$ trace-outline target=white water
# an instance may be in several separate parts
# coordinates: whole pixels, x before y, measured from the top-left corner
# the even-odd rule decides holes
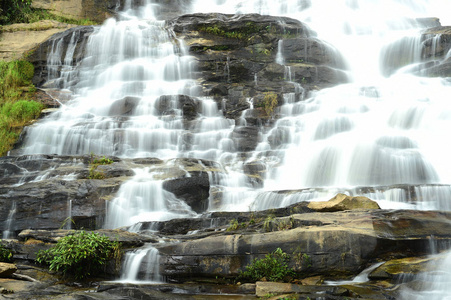
[[[175,36],[163,28],[164,22],[155,20],[150,1],[139,10],[134,12],[129,5],[118,22],[112,19],[96,29],[87,42],[86,57],[76,66],[72,66],[72,47],[63,55],[57,42],[49,60],[50,65],[65,65],[62,78],[49,78],[49,86],[67,89],[74,99],[44,121],[29,129],[24,153],[86,154],[91,153],[132,157],[156,157],[160,158],[187,157],[210,159],[221,162],[229,175],[212,180],[212,186],[224,188],[224,199],[220,205],[211,205],[210,210],[255,210],[282,206],[304,200],[326,200],[341,190],[358,193],[358,186],[374,186],[376,191],[366,193],[386,207],[449,210],[451,175],[451,143],[446,143],[451,125],[451,110],[449,106],[450,82],[441,78],[424,78],[409,74],[410,66],[394,74],[384,74],[380,64],[384,46],[407,36],[406,54],[414,60],[418,58],[418,36],[422,26],[414,18],[439,17],[443,25],[451,25],[451,2],[443,0],[353,0],[277,1],[253,0],[217,0],[209,2],[194,0],[189,12],[254,13],[289,16],[306,23],[325,41],[337,49],[346,60],[352,82],[306,95],[305,101],[295,103],[285,94],[286,104],[279,110],[283,116],[269,132],[262,133],[262,141],[251,157],[265,163],[268,170],[263,190],[256,190],[247,184],[230,135],[237,124],[225,118],[212,100],[199,97],[202,115],[193,137],[193,146],[187,150],[183,144],[184,133],[181,109],[173,102],[171,116],[160,116],[154,107],[161,96],[182,94],[200,96],[191,75],[196,64],[187,54],[182,41],[174,44]],[[150,170],[136,170],[136,176],[129,182],[125,183],[108,209],[106,227],[130,226],[140,221],[158,220],[191,215],[175,197],[164,193]],[[413,204],[407,191],[396,187],[384,189],[378,187],[399,184],[416,185],[416,195],[423,195]],[[278,146],[270,145],[269,140],[283,133],[287,142]],[[286,196],[271,191],[308,189],[299,194]],[[287,80],[295,77],[287,66]],[[278,53],[277,62],[283,64],[284,58]],[[119,116],[126,108],[127,118]],[[171,203],[176,203],[174,210],[169,209]]]
[[[158,250],[150,245],[147,245],[143,248],[141,248],[134,251],[126,253],[123,265],[122,275],[119,281],[130,283],[136,283],[144,281],[149,282],[158,283],[162,281],[159,270],[159,255]],[[144,273],[144,275],[140,277],[140,273]]]

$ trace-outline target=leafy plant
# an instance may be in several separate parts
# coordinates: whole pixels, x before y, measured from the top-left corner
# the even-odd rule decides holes
[[[13,254],[11,250],[6,248],[1,244],[0,245],[0,262],[4,262],[8,263],[13,261]]]
[[[288,261],[290,260],[290,256],[282,251],[279,247],[273,253],[268,254],[262,259],[254,259],[250,265],[246,266],[245,271],[240,273],[237,279],[241,279],[248,280],[254,282],[260,280],[264,278],[269,281],[282,281],[288,276],[294,276],[294,271],[288,267]]]
[[[0,156],[5,155],[16,141],[23,126],[32,120],[39,116],[40,112],[43,107],[40,103],[29,100],[36,90],[31,82],[34,72],[34,68],[31,63],[24,61],[12,61],[10,62],[0,61],[0,151]]]
[[[27,22],[29,16],[32,10],[31,6],[32,0],[0,0],[0,24],[7,24],[16,23]]]
[[[121,255],[120,244],[116,241],[110,241],[106,236],[102,236],[97,233],[88,233],[83,230],[72,235],[69,235],[60,239],[55,246],[45,251],[38,251],[36,261],[44,264],[48,264],[50,270],[62,272],[64,276],[72,276],[77,279],[82,279],[99,274],[108,261],[112,259],[119,261]]]

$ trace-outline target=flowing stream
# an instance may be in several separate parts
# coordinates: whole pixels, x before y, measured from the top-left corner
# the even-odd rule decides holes
[[[230,136],[237,123],[223,116],[213,100],[202,96],[193,76],[196,66],[182,42],[173,43],[175,35],[164,27],[164,21],[156,20],[152,1],[147,1],[139,9],[133,9],[128,0],[118,20],[110,19],[97,28],[86,42],[86,56],[75,66],[71,65],[73,52],[71,46],[64,54],[56,41],[49,59],[48,87],[65,89],[73,99],[58,111],[29,129],[23,154],[53,153],[74,155],[94,153],[124,157],[156,157],[161,159],[184,157],[214,160],[222,163],[229,175],[215,181],[225,188],[223,203],[209,210],[244,211],[280,207],[304,200],[327,200],[340,191],[367,196],[378,201],[383,208],[405,208],[451,210],[447,199],[451,199],[451,143],[446,142],[451,124],[451,108],[449,104],[451,81],[445,78],[418,77],[411,72],[420,70],[419,32],[425,28],[422,18],[439,17],[442,25],[451,25],[451,1],[428,0],[285,0],[215,0],[209,1],[193,0],[186,12],[257,13],[286,16],[300,20],[318,33],[318,38],[334,46],[345,59],[351,82],[311,93],[303,101],[294,102],[290,94],[284,95],[285,104],[279,109],[281,117],[268,132],[261,131],[262,140],[251,157],[259,157],[269,171],[262,189],[255,189],[243,184],[244,171]],[[124,184],[108,211],[106,227],[128,226],[140,221],[149,221],[196,215],[173,196],[162,191],[161,182],[156,181],[149,170],[136,170],[136,177]],[[193,136],[193,147],[184,149],[182,112],[170,97],[168,102],[175,113],[170,116],[160,116],[154,107],[162,95],[194,95],[200,103],[202,116]],[[394,41],[399,41],[400,49],[415,63],[395,71],[389,68],[394,60],[386,51]],[[275,152],[270,150],[268,139],[283,132],[286,140]],[[51,65],[64,65],[63,76],[56,78]],[[151,195],[155,200],[151,207],[143,207],[140,200]],[[284,42],[280,41],[276,63],[285,64],[282,52]],[[274,191],[305,189],[298,194],[285,196]],[[118,104],[125,102],[130,111],[117,111]],[[152,251],[143,251],[137,254],[139,260]],[[403,189],[398,185],[411,185],[414,192]],[[292,76],[287,64],[287,80]],[[127,112],[127,119],[116,116]],[[71,45],[80,37],[74,34]],[[438,65],[441,59],[430,58]],[[360,187],[372,187],[371,192]]]

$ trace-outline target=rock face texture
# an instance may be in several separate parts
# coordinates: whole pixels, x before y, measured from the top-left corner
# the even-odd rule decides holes
[[[18,24],[3,26],[0,35],[0,59],[7,61],[23,58],[25,54],[39,45],[48,39],[56,33],[63,32],[70,28],[75,27],[75,25],[64,24],[56,21],[47,20],[29,24]]]
[[[166,162],[154,159],[121,160],[117,158],[111,158],[115,161],[110,165],[99,165],[95,170],[104,179],[88,179],[92,173],[92,158],[88,156],[73,157],[67,156],[38,155],[31,157],[5,157],[0,160],[0,202],[1,207],[0,218],[3,222],[0,226],[1,231],[8,230],[17,234],[25,228],[42,229],[57,229],[64,225],[66,218],[71,217],[73,221],[73,228],[97,229],[102,227],[104,222],[107,202],[114,199],[122,183],[132,178],[135,174],[133,169],[140,168],[151,168],[157,173],[161,172],[160,179],[165,180],[162,187],[183,200],[195,211],[199,213],[204,212],[208,207],[209,192],[210,184],[207,173],[222,173],[221,167],[212,162],[198,160],[182,159],[171,160]],[[7,229],[10,218],[14,218],[12,228]],[[14,210],[14,216],[9,214]]]

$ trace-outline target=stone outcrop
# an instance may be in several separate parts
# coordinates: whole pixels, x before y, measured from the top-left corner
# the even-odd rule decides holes
[[[357,209],[380,209],[379,205],[374,201],[366,197],[353,197],[343,194],[337,194],[336,196],[328,201],[324,202],[310,202],[308,207],[316,211],[321,212],[329,212],[350,210]]]
[[[221,166],[213,162],[194,159],[173,159],[165,162],[157,159],[139,159],[121,160],[111,156],[112,164],[100,165],[94,170],[102,175],[103,179],[89,179],[93,157],[89,156],[78,156],[36,155],[19,157],[3,157],[0,161],[0,220],[0,231],[9,230],[17,234],[24,229],[57,229],[64,225],[70,208],[74,228],[97,229],[102,227],[105,216],[106,203],[114,199],[122,183],[134,176],[133,168],[151,168],[157,174],[161,174],[158,179],[163,181],[163,188],[175,194],[179,199],[183,200],[195,211],[201,213],[208,208],[209,191],[210,183],[208,179],[208,172],[222,172]],[[7,229],[8,217],[14,210],[12,228]]]
[[[218,100],[226,99],[226,108],[225,115],[230,118],[236,118],[240,116],[242,110],[249,108],[245,100],[248,96],[254,98],[254,106],[258,108],[264,106],[264,93],[271,92],[276,94],[292,92],[300,99],[311,89],[318,89],[346,82],[347,78],[343,70],[345,66],[343,59],[337,51],[330,46],[315,38],[315,33],[299,21],[282,17],[263,16],[255,14],[234,16],[215,13],[217,14],[195,14],[181,16],[168,22],[169,27],[173,28],[178,38],[183,40],[197,61],[199,79],[205,94],[213,96]],[[276,60],[279,51],[285,58],[284,62]]]
[[[447,231],[451,229],[449,224],[450,214],[434,212],[400,211],[395,212],[380,210],[334,212],[294,214],[270,220],[270,226],[268,220],[254,219],[254,226],[243,220],[239,221],[245,229],[238,229],[238,233],[231,234],[227,231],[206,237],[201,235],[198,240],[195,235],[181,243],[157,245],[160,253],[161,272],[169,278],[183,281],[183,278],[192,278],[210,276],[237,276],[242,268],[256,258],[262,258],[268,253],[280,248],[291,256],[290,266],[302,277],[321,275],[331,278],[336,277],[344,277],[357,273],[375,257],[382,259],[387,258],[424,255],[429,252],[430,234],[439,236],[444,246],[451,237]]]
[[[55,34],[65,31],[76,26],[50,20],[46,20],[28,24],[17,24],[2,26],[0,34],[0,60],[10,61],[16,59],[22,59],[29,54],[30,51],[46,41]]]
[[[5,278],[10,277],[13,273],[17,271],[17,267],[13,264],[8,263],[4,263],[0,262],[0,278]]]

